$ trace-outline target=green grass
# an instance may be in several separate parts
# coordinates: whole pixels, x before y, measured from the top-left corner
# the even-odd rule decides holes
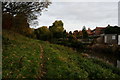
[[[36,40],[28,38],[16,33],[9,31],[3,30],[3,51],[2,55],[3,61],[3,68],[2,66],[3,72],[3,78],[37,78],[35,77],[39,75],[39,70],[41,69],[40,64],[42,61],[40,58],[41,51],[40,49],[40,45],[42,46],[44,55],[44,70],[46,74],[41,78],[43,79],[68,79],[72,80],[81,79],[85,79],[87,80],[92,79],[104,78],[104,79],[108,78],[112,79],[111,78],[119,79],[120,77],[120,69],[118,69],[109,64],[106,63],[96,59],[92,59],[86,58],[81,56],[81,54],[75,51],[71,48],[70,48],[64,46],[53,44],[51,44],[47,42]]]
[[[71,49],[63,46],[44,43],[43,46],[44,44],[44,52],[46,56],[46,60],[47,64],[46,63],[47,75],[46,73],[45,78],[49,78],[62,79],[60,78],[67,79],[65,78],[70,79],[90,79],[107,78],[118,78],[119,80],[120,76],[119,77],[120,70],[116,68],[111,65],[105,63],[99,60],[95,59],[83,58],[80,53],[78,53]]]
[[[3,51],[2,55],[3,61],[2,60],[3,64],[2,63],[3,67],[3,78],[26,78],[24,77],[35,78],[36,76],[38,71],[40,58],[39,59],[40,53],[40,47],[39,47],[40,45],[37,40],[33,40],[20,35],[16,33],[11,32],[3,31]]]

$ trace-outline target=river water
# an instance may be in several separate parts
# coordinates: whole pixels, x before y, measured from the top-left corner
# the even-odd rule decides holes
[[[93,58],[98,58],[104,60],[104,61],[109,63],[113,65],[118,68],[120,68],[120,56],[116,56],[112,54],[100,53],[90,51],[86,53],[88,54],[88,55]]]

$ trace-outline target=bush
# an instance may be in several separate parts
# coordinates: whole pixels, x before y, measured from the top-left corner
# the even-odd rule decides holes
[[[52,34],[49,29],[45,26],[41,27],[37,29],[36,28],[34,32],[35,34],[37,39],[38,39],[46,41],[48,40],[49,42],[50,38],[51,40]]]

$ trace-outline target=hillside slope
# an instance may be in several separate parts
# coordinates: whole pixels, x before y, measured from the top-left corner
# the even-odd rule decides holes
[[[3,64],[2,63],[3,67],[3,78],[23,78],[27,77],[32,78],[36,78],[36,77],[38,73],[39,65],[40,57],[39,59],[40,53],[40,48],[39,41],[27,38],[21,35],[10,31],[5,31],[4,29],[3,34],[3,46],[2,44],[3,50],[2,56],[3,62],[2,60]]]
[[[50,42],[46,42],[38,40],[31,39],[23,36],[17,33],[10,31],[3,30],[3,54],[2,52],[3,64],[3,78],[26,78],[51,79],[88,79],[107,78],[120,78],[120,70],[116,68],[111,65],[105,63],[99,60],[82,57],[81,54],[75,51],[71,48],[65,47],[60,45],[52,44],[48,43]]]

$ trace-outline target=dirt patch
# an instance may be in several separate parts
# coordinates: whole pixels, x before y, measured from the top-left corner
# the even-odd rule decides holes
[[[40,58],[41,60],[39,64],[40,67],[38,72],[37,79],[38,80],[42,80],[42,79],[46,73],[45,64],[45,60],[43,47],[40,45]]]

